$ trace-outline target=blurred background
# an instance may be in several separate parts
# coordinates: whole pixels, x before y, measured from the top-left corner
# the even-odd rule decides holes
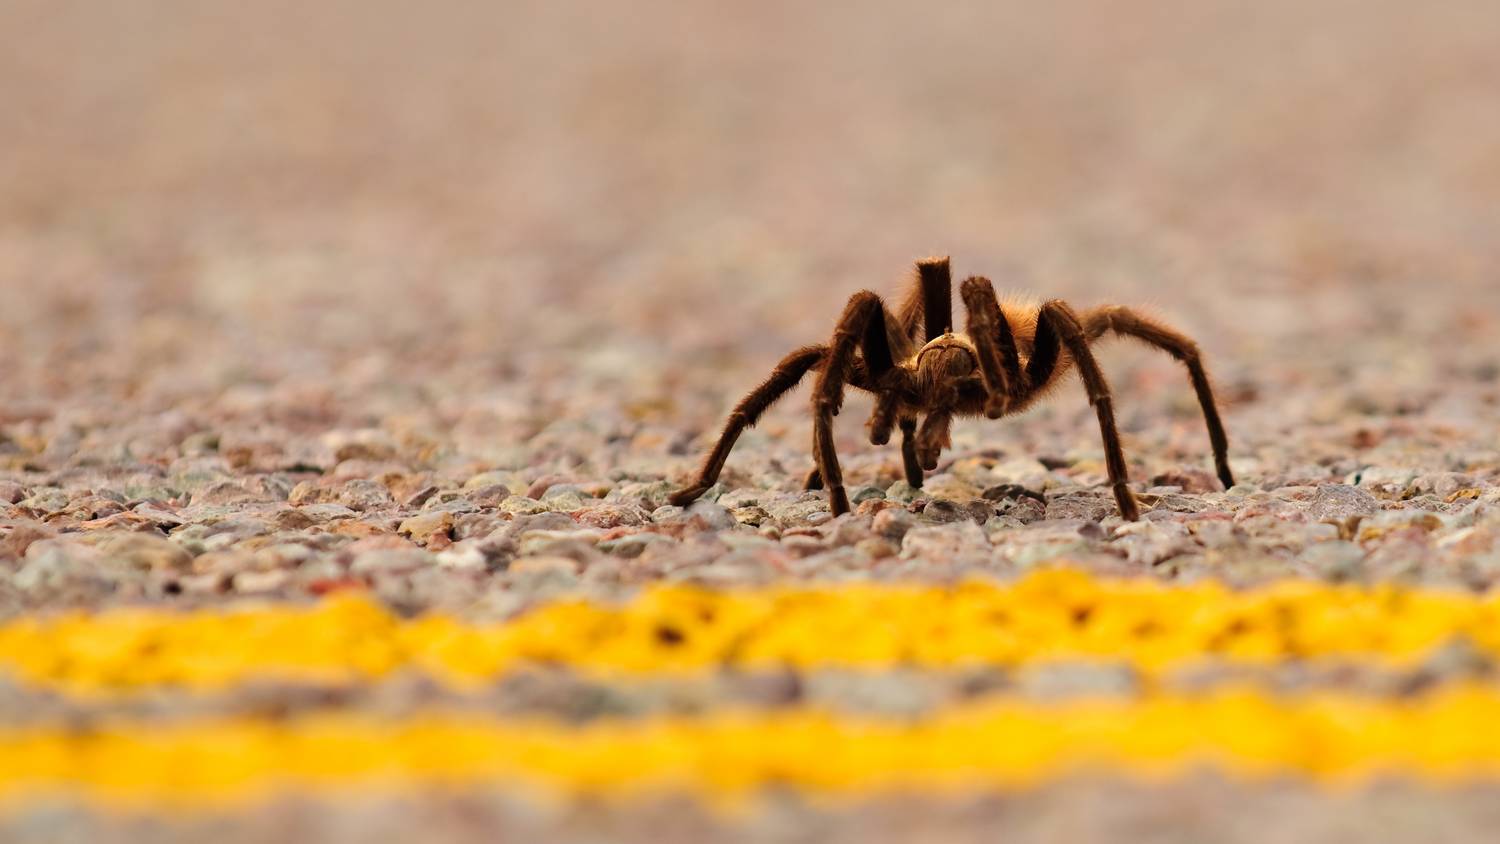
[[[1217,356],[1303,352],[1312,335],[1355,332],[1439,337],[1480,316],[1462,297],[1493,296],[1500,180],[1500,13],[1486,0],[1266,2],[865,3],[618,3],[172,2],[110,4],[8,0],[0,4],[0,255],[7,398],[86,383],[107,393],[156,380],[217,379],[227,367],[269,377],[399,357],[510,377],[595,364],[682,370],[713,356],[747,357],[762,370],[787,346],[821,337],[853,289],[893,290],[914,256],[952,253],[958,273],[987,273],[1002,287],[1076,298],[1155,303],[1204,339]]]
[[[1500,579],[1500,444],[1500,6],[1492,0],[1057,0],[1053,2],[395,2],[0,0],[0,618],[79,604],[294,601],[361,584],[387,606],[500,620],[568,588],[613,598],[648,583],[701,576],[728,588],[776,577],[943,577],[980,568],[1003,579],[1063,552],[1097,570],[1170,578],[1388,577],[1477,587]],[[1109,533],[1098,434],[1080,387],[1014,421],[959,423],[950,498],[978,501],[988,536],[951,506],[944,520],[902,512],[888,543],[867,514],[826,528],[820,502],[795,492],[810,461],[805,393],[783,403],[733,452],[712,526],[659,507],[667,484],[689,473],[732,403],[792,347],[826,339],[846,297],[862,287],[895,294],[916,258],[935,253],[1015,294],[1147,306],[1200,340],[1215,374],[1243,490],[1220,496],[1191,391],[1172,360],[1118,343],[1100,355],[1115,389],[1134,480],[1177,502],[1128,535]],[[1118,812],[1219,827],[1214,810],[1237,806],[1239,840],[1261,841],[1262,822],[1311,803],[1381,832],[1384,806],[1420,831],[1441,814],[1415,790],[1400,805],[1374,790],[1345,802],[1275,782],[1256,804],[1222,782],[1190,800],[1146,786],[1106,800],[1015,802],[1062,826],[1034,826],[1039,841],[1079,823],[1112,841]],[[224,691],[229,712],[394,711],[427,693],[415,685],[325,698]],[[837,432],[850,484],[883,497],[899,475],[896,449],[871,447],[859,427],[869,400],[853,396]],[[1045,486],[1049,500],[1012,519],[977,496],[992,482]],[[427,816],[396,803],[348,828],[365,841],[396,821],[427,833]],[[606,698],[561,688],[522,707],[569,718]],[[65,720],[72,711],[11,685],[0,712]],[[1415,687],[1477,666],[1471,647],[1421,679],[1381,687],[1398,708]],[[1493,830],[1493,797],[1474,789],[1467,831],[1481,841]],[[443,817],[481,841],[490,836],[466,803]],[[875,813],[841,833],[900,836]],[[194,711],[165,690],[158,716]],[[882,688],[896,695],[925,686],[905,674]],[[310,830],[266,813],[261,831]],[[639,544],[604,551],[605,529]],[[653,815],[636,835],[662,841]]]

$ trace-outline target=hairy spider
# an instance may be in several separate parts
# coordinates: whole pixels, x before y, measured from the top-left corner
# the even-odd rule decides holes
[[[768,406],[792,388],[811,370],[819,370],[813,394],[815,466],[806,478],[805,489],[827,488],[834,515],[850,511],[832,435],[832,418],[840,412],[846,384],[874,394],[875,404],[867,425],[872,444],[888,444],[894,425],[902,429],[902,456],[908,484],[920,488],[925,470],[935,469],[942,449],[950,445],[950,427],[953,417],[982,415],[994,419],[1023,411],[1057,385],[1070,368],[1076,368],[1097,415],[1102,434],[1108,477],[1122,517],[1137,520],[1138,505],[1131,493],[1108,386],[1089,345],[1109,332],[1135,338],[1166,352],[1185,365],[1205,418],[1219,480],[1228,488],[1235,483],[1227,461],[1227,440],[1197,345],[1188,336],[1123,306],[1104,306],[1077,314],[1062,300],[1050,300],[1039,306],[999,302],[989,279],[970,276],[959,287],[967,312],[966,332],[952,331],[951,275],[948,257],[927,259],[917,262],[917,281],[894,314],[877,294],[865,290],[851,296],[828,345],[803,346],[785,357],[766,380],[738,402],[694,483],[670,496],[671,503],[685,507],[715,483],[736,440],[744,429],[754,425]]]

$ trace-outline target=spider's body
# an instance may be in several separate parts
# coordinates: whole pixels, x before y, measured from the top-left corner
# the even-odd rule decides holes
[[[902,409],[915,410],[925,407],[972,405],[975,400],[983,403],[985,392],[977,371],[977,352],[972,342],[966,335],[947,333],[923,346],[919,352],[900,365],[900,370],[908,374],[911,384],[901,395]]]
[[[815,467],[806,479],[809,490],[827,486],[835,515],[849,511],[831,431],[831,418],[839,413],[845,384],[872,393],[877,401],[867,424],[872,444],[886,444],[897,425],[903,433],[902,454],[908,483],[920,488],[924,470],[935,469],[941,450],[949,445],[949,427],[954,416],[984,416],[993,419],[1023,411],[1076,369],[1099,419],[1110,482],[1123,517],[1138,518],[1114,419],[1110,391],[1089,345],[1109,331],[1132,337],[1162,349],[1185,364],[1203,410],[1220,478],[1226,488],[1234,483],[1227,461],[1227,442],[1198,349],[1188,337],[1122,306],[1106,306],[1078,315],[1060,299],[1034,305],[999,302],[988,279],[973,276],[962,283],[961,294],[968,313],[965,332],[952,331],[951,282],[948,258],[919,261],[918,283],[894,313],[874,292],[862,291],[851,297],[829,344],[799,348],[783,359],[769,378],[738,403],[693,485],[671,496],[673,504],[686,505],[714,484],[736,439],[773,402],[815,368],[819,373],[813,395]]]

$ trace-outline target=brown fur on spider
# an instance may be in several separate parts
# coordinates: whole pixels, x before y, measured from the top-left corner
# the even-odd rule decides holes
[[[908,484],[920,488],[924,471],[936,468],[954,416],[983,416],[994,419],[1024,411],[1072,370],[1078,371],[1101,428],[1109,480],[1122,517],[1137,520],[1139,507],[1131,493],[1108,386],[1089,345],[1109,332],[1137,339],[1169,353],[1185,365],[1203,411],[1219,478],[1227,489],[1235,483],[1227,461],[1227,440],[1197,344],[1181,333],[1123,306],[1104,306],[1077,314],[1060,299],[1035,305],[1000,304],[989,279],[971,276],[959,287],[967,312],[966,332],[953,333],[950,264],[946,257],[918,261],[917,282],[894,313],[876,293],[862,290],[851,297],[828,344],[802,347],[783,358],[769,377],[736,405],[694,483],[669,497],[672,504],[685,507],[715,483],[738,436],[811,370],[819,370],[813,393],[815,466],[807,478],[806,489],[827,488],[835,516],[850,511],[832,435],[832,418],[839,413],[846,385],[875,394],[875,405],[867,424],[872,444],[888,443],[894,426],[901,428],[903,461]]]

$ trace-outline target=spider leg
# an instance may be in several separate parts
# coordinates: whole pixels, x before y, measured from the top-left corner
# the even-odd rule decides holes
[[[917,423],[914,418],[903,418],[898,422],[902,433],[902,450],[903,464],[907,482],[912,488],[921,488],[924,480],[924,471],[917,455],[916,437]]]
[[[828,351],[826,345],[800,347],[781,360],[769,377],[741,400],[730,414],[716,444],[707,456],[694,483],[672,494],[668,500],[675,506],[685,506],[695,500],[717,481],[728,455],[743,430],[754,425],[766,409],[779,398],[797,385],[806,373],[823,361]]]
[[[803,488],[806,490],[819,490],[823,489],[822,475],[816,465],[806,474]]]
[[[1059,363],[1061,341],[1051,319],[1042,319],[1039,313],[1035,328],[1032,353],[1028,359],[1025,371],[1028,388],[1019,397],[1024,400],[1049,383]]]
[[[877,445],[888,443],[899,404],[899,394],[893,389],[882,389],[895,368],[894,358],[886,328],[893,323],[893,318],[882,309],[882,319],[870,319],[861,339],[862,358],[851,360],[847,383],[876,393],[877,400],[868,425],[872,444]],[[815,464],[805,477],[803,486],[804,490],[820,490],[824,488],[823,476]]]
[[[980,372],[988,394],[984,410],[987,418],[996,419],[1003,415],[1013,394],[1024,392],[1025,387],[1014,336],[1009,323],[999,305],[991,281],[982,277],[970,277],[961,284],[961,295],[967,310],[967,332],[977,351]]]
[[[889,442],[892,430],[895,424],[899,403],[899,394],[893,390],[878,393],[875,405],[867,424],[871,443],[875,445],[884,445]]]
[[[917,283],[908,294],[897,311],[897,322],[903,335],[909,338],[917,338],[919,322],[923,330],[924,343],[941,336],[952,328],[951,275],[949,257],[933,257],[917,261]]]
[[[1202,410],[1212,447],[1217,473],[1226,490],[1235,484],[1227,459],[1228,441],[1197,344],[1186,335],[1123,306],[1105,306],[1088,311],[1082,318],[1089,340],[1095,340],[1108,331],[1137,339],[1164,351],[1185,365]]]
[[[950,435],[952,415],[948,410],[938,410],[929,413],[925,418],[917,435],[916,452],[922,468],[926,470],[936,469],[942,449],[951,445]]]
[[[1042,306],[1038,315],[1033,355],[1028,362],[1027,373],[1032,385],[1045,384],[1059,362],[1059,345],[1065,348],[1073,360],[1086,389],[1090,404],[1094,406],[1102,435],[1107,469],[1113,493],[1123,519],[1133,521],[1139,518],[1138,506],[1128,486],[1128,473],[1112,408],[1112,398],[1107,382],[1090,349],[1087,336],[1071,308],[1060,300],[1050,300]]]
[[[945,257],[940,259],[929,259],[917,263],[923,298],[923,318],[926,340],[930,341],[950,332],[952,328],[952,285],[949,259]]]
[[[836,516],[848,512],[850,508],[833,440],[832,419],[841,409],[845,384],[857,373],[866,383],[862,386],[877,392],[877,402],[884,401],[884,392],[892,386],[889,382],[895,369],[887,329],[889,313],[880,297],[871,291],[861,291],[851,297],[838,323],[829,346],[827,362],[819,374],[813,392],[814,430],[814,455],[818,472],[829,493],[831,511]],[[854,356],[857,343],[863,355],[862,367],[856,367]]]

